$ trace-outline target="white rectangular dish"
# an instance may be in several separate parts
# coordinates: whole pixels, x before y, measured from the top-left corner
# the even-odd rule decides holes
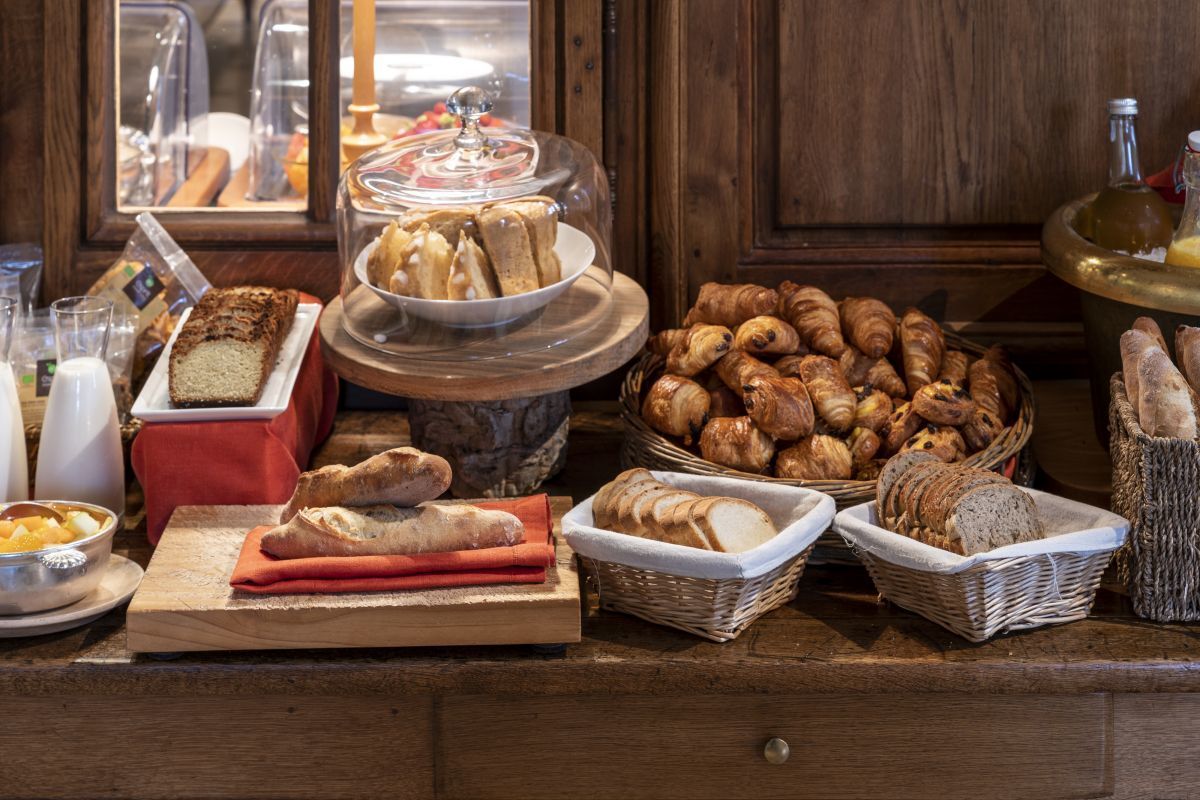
[[[593,527],[592,505],[593,495],[563,517],[564,538],[576,553],[584,557],[681,576],[707,580],[751,579],[766,573],[802,552],[828,528],[834,517],[835,503],[831,497],[811,489],[728,478],[659,471],[650,471],[657,480],[701,495],[735,497],[755,503],[771,517],[779,533],[766,543],[743,553],[722,553],[652,540]]]
[[[251,407],[175,408],[170,405],[168,370],[170,351],[190,314],[192,309],[185,310],[131,410],[133,416],[149,422],[188,422],[257,419],[273,419],[286,409],[302,363],[322,308],[320,304],[299,304],[291,328],[280,349],[279,355],[258,403]]]
[[[895,533],[878,525],[875,502],[861,504],[837,513],[833,528],[853,547],[896,565],[931,573],[952,574],[967,570],[981,563],[1032,555],[1060,553],[1097,553],[1114,551],[1124,543],[1129,527],[1128,521],[1109,511],[1029,488],[1019,487],[1033,498],[1045,535],[1044,539],[1011,545],[971,556],[962,556]]]

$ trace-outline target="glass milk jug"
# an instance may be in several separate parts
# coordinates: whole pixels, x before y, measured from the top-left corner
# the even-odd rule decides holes
[[[110,377],[105,358],[112,317],[112,301],[95,297],[69,297],[51,303],[58,359],[45,414],[36,470],[35,491],[37,498],[88,502],[107,508],[119,517],[124,515],[124,468],[117,410]]]
[[[8,360],[18,302],[13,297],[0,297],[0,455],[0,502],[28,500],[28,472],[23,419],[13,371]]]

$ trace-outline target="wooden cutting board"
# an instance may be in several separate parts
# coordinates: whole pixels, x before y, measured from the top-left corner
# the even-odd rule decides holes
[[[235,591],[228,582],[247,531],[277,519],[281,506],[187,506],[176,509],[155,551],[142,582],[127,610],[128,649],[134,652],[155,652],[502,644],[554,644],[579,642],[581,621],[579,583],[572,553],[561,539],[561,517],[571,506],[570,498],[551,497],[558,556],[544,584],[469,587],[402,592],[290,595],[256,595]]]

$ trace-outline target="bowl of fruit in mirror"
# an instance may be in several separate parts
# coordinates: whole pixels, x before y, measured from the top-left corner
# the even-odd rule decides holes
[[[99,506],[77,502],[53,500],[0,504],[0,615],[26,614],[64,606],[82,599],[94,590],[100,581],[110,556],[117,519],[112,512]]]

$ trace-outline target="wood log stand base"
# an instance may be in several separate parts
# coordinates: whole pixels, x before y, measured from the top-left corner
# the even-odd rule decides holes
[[[563,469],[567,452],[567,437],[571,407],[568,391],[560,391],[540,396],[484,402],[462,402],[411,399],[409,403],[409,417],[413,444],[420,449],[442,456],[451,464],[454,476],[450,489],[454,496],[462,498],[480,497],[493,498],[524,496],[535,491],[545,482]]]

